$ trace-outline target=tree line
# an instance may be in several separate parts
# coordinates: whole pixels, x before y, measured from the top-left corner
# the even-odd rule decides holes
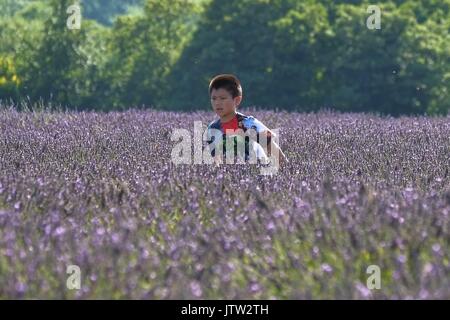
[[[0,29],[0,99],[18,101],[24,100],[50,102],[80,110],[118,110],[141,106],[170,110],[210,109],[207,87],[210,79],[218,73],[234,73],[242,80],[244,95],[243,105],[292,111],[310,111],[327,108],[343,111],[363,111],[394,115],[411,114],[447,114],[450,108],[450,0],[376,1],[380,11],[380,28],[368,28],[368,19],[374,15],[366,9],[373,4],[369,1],[295,0],[178,0],[80,1],[66,0],[18,1],[3,0],[1,4]],[[74,4],[80,5],[82,21],[80,29],[69,29],[67,8]]]

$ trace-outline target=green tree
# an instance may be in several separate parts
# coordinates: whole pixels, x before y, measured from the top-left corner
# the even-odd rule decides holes
[[[13,63],[13,60],[9,57],[0,57],[0,100],[6,100],[10,99],[17,100],[19,96],[19,88],[21,81],[17,74],[16,69]]]
[[[306,110],[310,111],[323,106],[326,101],[322,98],[325,93],[322,89],[324,73],[326,69],[328,51],[333,49],[330,44],[334,35],[329,20],[328,12],[326,7],[313,1],[305,1],[301,2],[295,2],[283,16],[270,23],[275,29],[273,45],[276,53],[276,62],[273,68],[273,75],[270,87],[273,94],[270,100],[285,109]]]
[[[288,9],[289,5],[286,1],[274,0],[233,0],[225,2],[214,0],[207,4],[206,10],[198,25],[198,30],[169,75],[170,82],[166,105],[183,109],[204,108],[209,107],[209,101],[207,89],[210,78],[219,73],[236,73],[244,85],[244,103],[268,105],[274,101],[273,97],[274,93],[269,89],[272,82],[272,70],[277,58],[273,47],[274,35],[274,29],[269,22],[280,16]]]
[[[367,15],[365,6],[342,5],[338,7],[335,23],[333,29],[335,34],[332,45],[334,49],[329,51],[326,60],[332,62],[327,64],[321,88],[326,90],[319,95],[326,97],[325,103],[346,111],[374,111],[386,114],[424,114],[432,102],[437,98],[437,94],[444,93],[441,80],[447,69],[444,61],[448,61],[448,55],[445,51],[443,44],[445,40],[445,31],[430,20],[427,27],[418,23],[410,6],[397,6],[387,3],[382,6],[382,28],[378,30],[369,30],[365,25]]]
[[[83,107],[83,103],[93,94],[91,86],[91,82],[95,80],[93,73],[96,69],[86,47],[89,32],[96,26],[88,20],[82,20],[82,25],[80,29],[69,29],[67,25],[68,14],[67,9],[75,3],[71,0],[51,0],[50,5],[52,13],[49,19],[45,22],[42,39],[32,57],[30,64],[30,77],[25,80],[28,89],[26,93],[34,99],[52,100],[68,107]]]
[[[129,8],[133,6],[142,6],[144,1],[145,0],[122,0],[118,1],[104,0],[82,0],[83,12],[83,16],[88,19],[92,19],[97,21],[105,25],[112,26],[114,18],[121,15],[126,13]]]
[[[29,4],[30,0],[1,0],[0,3],[0,17],[4,18],[5,17],[10,17],[16,14],[16,12],[23,8],[24,7],[28,4]]]
[[[33,60],[33,55],[37,45],[42,41],[44,22],[51,14],[51,8],[44,2],[38,2],[22,1],[14,4],[14,6],[9,8],[10,15],[0,17],[0,37],[3,41],[0,41],[0,56],[7,58],[14,67],[14,72],[19,80],[34,79],[29,65]],[[19,81],[17,90],[9,91],[11,90],[3,91],[3,98],[17,100],[21,98],[18,93],[28,89],[24,81]],[[11,96],[7,96],[7,92],[12,92]],[[3,2],[3,8],[6,2]]]
[[[244,83],[244,104],[299,110],[314,110],[324,106],[345,111],[370,111],[393,114],[419,114],[446,110],[448,69],[448,29],[448,0],[441,2],[431,0],[415,1],[379,1],[382,11],[382,30],[370,30],[366,27],[368,1],[342,1],[246,0],[240,1],[211,1],[199,25],[198,31],[169,75],[170,93],[167,105],[187,109],[209,107],[207,88],[209,78],[218,73],[236,73]]]
[[[111,103],[116,107],[123,105],[130,106],[151,105],[157,108],[163,97],[164,89],[167,85],[167,76],[174,63],[178,58],[193,31],[195,25],[192,20],[201,13],[201,6],[196,2],[177,0],[166,2],[155,0],[148,0],[145,4],[143,16],[129,16],[119,17],[112,30],[109,48],[110,58],[107,64],[105,76],[111,83],[110,95],[112,99]]]

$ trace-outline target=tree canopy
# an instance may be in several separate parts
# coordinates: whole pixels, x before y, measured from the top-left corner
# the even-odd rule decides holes
[[[172,0],[84,1],[65,0],[19,1],[1,0],[0,5],[0,99],[50,100],[71,108],[105,110],[113,110],[139,106],[176,110],[209,109],[210,105],[207,88],[210,79],[218,73],[234,73],[242,80],[244,95],[243,105],[299,111],[313,111],[324,107],[344,111],[366,111],[392,115],[413,114],[447,114],[450,108],[450,0],[435,0],[377,1],[381,14],[380,30],[367,28],[367,19],[374,14],[367,10],[371,1],[291,0]],[[67,28],[68,7],[74,4],[80,5],[82,20],[80,29]]]

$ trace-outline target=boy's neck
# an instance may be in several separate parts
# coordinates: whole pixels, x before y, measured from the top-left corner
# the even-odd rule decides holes
[[[231,113],[222,117],[220,117],[220,120],[222,123],[231,121],[236,115],[238,113],[235,111]]]

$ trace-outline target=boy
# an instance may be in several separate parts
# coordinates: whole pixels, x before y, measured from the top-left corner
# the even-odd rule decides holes
[[[258,162],[267,163],[273,151],[278,158],[280,164],[287,160],[284,154],[272,138],[276,135],[262,123],[252,116],[248,116],[236,111],[242,100],[242,89],[241,84],[238,78],[231,74],[222,74],[214,77],[211,81],[209,87],[209,92],[213,109],[220,118],[208,124],[207,133],[207,145],[211,153],[211,156],[215,158],[216,163],[220,163],[220,149],[223,149],[223,154],[224,160],[226,155],[226,138],[233,135],[234,152],[229,152],[234,156],[239,155],[237,151],[239,142],[244,143],[244,148],[241,146],[240,150],[244,149],[245,154],[243,156],[245,162],[250,160],[252,149]],[[247,136],[243,135],[248,129],[252,129]],[[222,134],[222,139],[219,138]]]

